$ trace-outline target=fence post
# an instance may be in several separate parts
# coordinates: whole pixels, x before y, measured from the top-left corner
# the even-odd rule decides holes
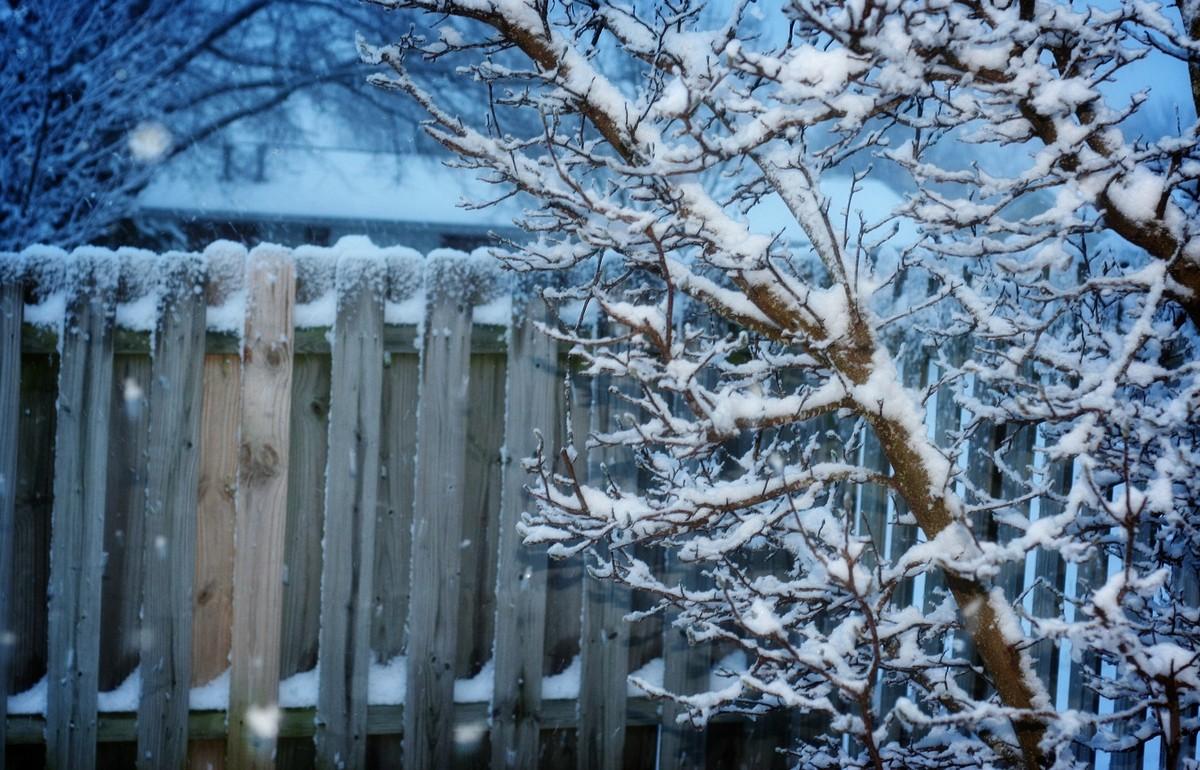
[[[319,681],[316,736],[318,768],[363,767],[365,760],[367,729],[367,674],[369,669],[373,565],[378,476],[383,354],[383,308],[381,290],[385,277],[381,262],[368,256],[345,254],[338,260],[336,280],[337,306],[332,353],[332,379],[321,592],[321,618],[318,649]]]
[[[629,626],[623,618],[630,605],[629,589],[619,586],[615,579],[597,577],[590,568],[585,568],[583,579],[583,605],[581,623],[581,673],[579,694],[578,763],[579,770],[615,770],[622,766],[626,724]],[[605,484],[605,469],[613,481],[628,489],[636,479],[631,460],[617,448],[594,448],[588,454],[588,483],[597,486]],[[620,407],[620,399],[610,392],[611,377],[601,374],[592,377],[591,434],[614,430]],[[601,543],[592,549],[601,561],[611,558],[610,550]]]
[[[285,532],[293,344],[294,267],[288,251],[276,246],[260,245],[251,252],[246,263],[246,319],[243,343],[241,420],[235,547],[231,669],[227,746],[229,765],[236,770],[273,767],[278,720],[278,695],[282,594],[282,569]]]
[[[472,309],[468,289],[455,275],[465,271],[464,257],[435,253],[428,256],[426,268],[428,301],[421,352],[420,391],[412,548],[411,592],[407,664],[407,687],[404,712],[404,768],[427,768],[445,765],[453,756],[454,689],[460,572],[469,376],[469,361]]]
[[[515,302],[509,337],[506,390],[505,452],[498,538],[495,638],[495,673],[492,709],[493,723],[491,741],[493,769],[535,767],[538,759],[546,600],[547,557],[544,546],[523,546],[517,528],[523,512],[532,510],[534,503],[525,487],[527,476],[521,463],[538,449],[533,430],[552,440],[555,421],[557,343],[536,329],[531,319],[545,318],[548,312],[542,299],[531,299],[524,308]]]
[[[182,768],[186,765],[191,661],[191,635],[196,523],[196,491],[205,335],[205,302],[196,289],[204,279],[199,255],[168,253],[159,262],[165,278],[154,345],[150,389],[149,442],[145,515],[142,604],[141,697],[139,702],[137,767],[141,768]]]
[[[103,569],[103,542],[108,433],[117,270],[111,253],[93,249],[78,249],[67,263],[67,307],[60,340],[61,360],[55,450],[48,631],[47,766],[55,770],[89,770],[94,766],[96,753],[101,584]]]
[[[23,315],[23,293],[21,264],[18,255],[11,253],[0,253],[0,579],[7,585],[13,573],[13,542],[15,535],[15,502],[17,487],[17,445],[20,401],[21,331]],[[0,590],[0,770],[5,768],[5,755],[8,686],[13,647],[10,611],[11,589]]]

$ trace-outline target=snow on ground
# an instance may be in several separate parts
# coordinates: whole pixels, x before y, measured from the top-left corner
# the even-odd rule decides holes
[[[368,705],[394,705],[403,704],[406,690],[406,657],[398,656],[386,662],[373,662],[368,673]],[[279,705],[283,708],[310,708],[317,704],[319,667],[281,680],[279,688]],[[140,669],[136,669],[114,690],[98,694],[98,709],[100,713],[137,712],[141,685]],[[492,699],[495,670],[493,661],[489,660],[474,677],[457,680],[454,687],[455,703],[487,703]],[[189,699],[190,710],[224,710],[228,708],[230,673],[228,669],[212,681],[191,689]],[[569,700],[578,698],[582,665],[578,656],[561,672],[543,679],[542,695],[545,700]],[[13,715],[45,715],[48,680],[44,677],[29,689],[8,697],[8,714]],[[715,664],[710,676],[710,689],[721,689],[746,669],[745,655],[736,651]],[[630,679],[640,679],[655,687],[662,687],[665,665],[662,658],[654,658],[636,671],[630,673]],[[646,692],[628,680],[626,693],[631,697],[643,697]]]

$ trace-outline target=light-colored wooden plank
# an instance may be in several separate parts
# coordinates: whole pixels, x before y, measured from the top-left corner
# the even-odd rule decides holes
[[[384,281],[380,263],[351,255],[342,255],[337,268],[337,316],[334,333],[332,393],[320,606],[319,679],[316,739],[316,765],[322,768],[361,767],[365,764],[367,733],[367,678],[370,656],[373,562],[379,465],[382,386],[382,360],[383,298],[378,289]]]
[[[518,528],[523,512],[533,511],[535,503],[527,489],[528,476],[521,463],[537,451],[537,431],[544,441],[553,441],[556,417],[557,345],[534,327],[533,320],[546,317],[545,303],[535,299],[526,306],[516,305],[510,333],[505,395],[505,451],[498,533],[495,632],[495,671],[492,706],[491,765],[494,769],[535,767],[539,753],[547,565],[545,546],[523,546]],[[555,447],[547,443],[543,450],[552,457]]]
[[[615,770],[622,766],[626,723],[625,710],[629,628],[623,617],[630,607],[629,591],[610,578],[599,578],[592,572],[596,564],[605,562],[611,557],[607,547],[601,543],[593,547],[583,579],[583,606],[581,618],[581,673],[579,703],[578,766],[581,770]],[[587,477],[591,485],[604,486],[605,474],[624,489],[631,488],[636,478],[632,460],[618,448],[592,449],[588,455]],[[622,407],[618,397],[610,392],[611,377],[598,374],[591,379],[591,430],[593,434],[615,430]]]
[[[227,671],[231,646],[233,578],[240,388],[240,361],[236,355],[207,355],[204,361],[196,542],[193,609],[192,683],[195,687],[206,684]],[[191,770],[223,770],[225,763],[225,740],[192,741],[189,746],[188,763]]]
[[[116,354],[114,358],[111,394],[104,546],[106,556],[102,583],[99,691],[115,690],[138,667],[143,571],[144,521],[151,362],[148,355]]]
[[[71,280],[63,333],[57,417],[49,597],[48,642],[47,744],[47,767],[57,770],[90,770],[95,763],[103,537],[112,359],[112,329],[116,280],[115,262],[92,250],[78,250],[67,265]]]
[[[234,548],[241,390],[241,367],[236,344],[223,355],[215,353],[214,341],[225,342],[225,336],[207,334],[206,349],[214,352],[204,360],[197,518],[193,616],[192,681],[194,686],[207,684],[228,670],[231,645]],[[215,306],[225,302],[229,294],[243,287],[245,276],[245,249],[226,242],[212,245],[204,252],[207,265],[206,302]],[[223,729],[219,735],[189,742],[188,765],[190,770],[224,770],[226,742]],[[192,722],[188,734],[196,735]]]
[[[277,711],[289,438],[291,397],[294,278],[290,255],[280,247],[261,245],[249,254],[246,265],[247,306],[242,359],[242,387],[234,583],[228,750],[228,765],[236,770],[273,767],[275,736],[270,728]]]
[[[431,282],[422,353],[413,533],[412,581],[407,658],[407,706],[405,711],[404,767],[429,768],[448,762],[453,755],[453,688],[458,625],[457,611],[461,566],[462,512],[469,381],[469,341],[472,308],[466,297],[446,293],[454,288],[449,280],[445,285]]]
[[[199,423],[202,407],[205,318],[205,303],[197,290],[205,276],[199,255],[167,253],[160,264],[164,285],[160,302],[150,389],[149,444],[145,498],[145,531],[143,565],[141,660],[141,694],[139,705],[137,764],[142,770],[184,768],[187,758],[188,697],[191,684],[192,612],[199,457]]]
[[[21,365],[20,342],[24,300],[19,258],[16,254],[0,253],[0,577],[8,587],[0,591],[0,770],[6,767],[3,748],[6,742],[7,704],[10,663],[15,644],[15,630],[10,618],[10,604],[13,596],[9,579],[13,572],[13,546],[15,534],[15,507],[17,487],[17,445],[20,416],[20,381]]]

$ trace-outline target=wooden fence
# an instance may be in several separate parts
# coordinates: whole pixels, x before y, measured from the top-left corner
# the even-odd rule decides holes
[[[7,630],[0,648],[0,693],[1,736],[9,767],[397,767],[769,767],[792,729],[786,718],[713,722],[704,736],[674,724],[678,710],[630,692],[625,674],[638,670],[679,690],[708,687],[710,652],[691,648],[659,619],[624,624],[624,611],[642,606],[621,589],[588,577],[579,559],[548,562],[544,551],[521,546],[515,526],[527,504],[519,458],[533,454],[537,427],[550,443],[561,442],[568,412],[578,441],[607,417],[606,392],[576,387],[566,410],[565,356],[531,325],[546,312],[540,301],[514,301],[487,263],[456,251],[421,255],[351,240],[330,249],[215,244],[203,254],[38,249],[0,256],[0,575],[9,576],[0,603]]]
[[[699,692],[740,666],[729,650],[688,646],[666,616],[624,622],[645,600],[587,574],[580,559],[556,561],[520,544],[515,525],[528,506],[519,459],[533,454],[538,428],[552,447],[608,426],[608,383],[575,381],[565,354],[532,328],[547,309],[510,293],[489,261],[450,251],[420,254],[347,239],[330,249],[214,244],[203,254],[37,249],[0,256],[0,577],[0,688],[0,766],[57,768],[536,767],[782,768],[781,748],[823,726],[782,712],[750,720],[718,717],[701,733],[677,724],[678,705],[648,700],[626,684],[631,671],[676,692]],[[965,453],[965,483],[994,497],[1013,497],[1021,473],[1065,491],[1072,469],[1037,467],[1033,429],[989,431]],[[1057,616],[1068,598],[1104,581],[1103,559],[1070,566],[1056,552],[1037,550],[1027,571],[1007,570],[999,581],[1036,616]],[[1060,706],[1096,712],[1100,697],[1080,684],[1100,662],[1040,643],[1034,650],[1036,668]],[[894,499],[866,486],[855,501],[860,528],[892,559],[919,538]],[[919,354],[901,357],[904,381],[914,389],[934,383],[929,429],[944,447],[968,420],[942,386],[938,366]],[[905,582],[895,600],[927,607],[940,600],[937,575]],[[634,481],[630,459],[596,452],[589,473],[605,471],[625,485]],[[1154,764],[1153,753],[1142,748],[1107,758],[1114,769]],[[661,556],[656,567],[678,580],[693,580],[683,565]],[[860,462],[886,471],[878,445],[866,440]],[[1013,533],[982,515],[975,528],[1003,541]],[[1024,503],[1031,518],[1055,513],[1053,499]],[[882,707],[905,694],[885,683]]]

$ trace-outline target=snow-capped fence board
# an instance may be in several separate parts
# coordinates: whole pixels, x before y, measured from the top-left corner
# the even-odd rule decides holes
[[[535,329],[533,321],[546,316],[545,303],[536,300],[516,309],[510,329],[506,395],[503,485],[497,537],[498,543],[495,636],[495,659],[491,744],[493,769],[535,767],[538,758],[546,600],[547,558],[544,547],[523,547],[518,529],[522,512],[532,510],[534,502],[525,488],[527,476],[521,465],[522,458],[531,457],[538,448],[534,430],[551,439],[556,418],[555,401],[558,362],[556,344]]]
[[[139,704],[137,760],[138,768],[183,768],[187,755],[187,731],[191,677],[192,614],[199,451],[199,420],[202,408],[202,380],[204,356],[205,305],[196,288],[203,280],[203,267],[197,255],[168,254],[163,257],[163,286],[155,338],[149,402],[149,442],[145,511],[142,606],[141,689]]]
[[[230,355],[207,355],[204,362],[200,446],[200,464],[197,497],[196,548],[193,589],[192,686],[203,686],[220,677],[228,668],[231,643],[234,545],[240,388],[240,358]],[[225,754],[225,740],[191,740],[187,759],[190,767],[223,770]]]
[[[95,761],[104,511],[110,395],[112,368],[116,275],[115,264],[94,253],[77,251],[67,264],[68,296],[62,335],[60,375],[56,425],[48,621],[47,766],[56,769],[91,770]]]
[[[421,385],[418,419],[418,460],[416,468],[412,554],[413,589],[411,595],[407,657],[407,686],[404,719],[404,767],[432,767],[453,754],[453,710],[464,489],[471,315],[471,307],[464,289],[451,286],[449,280],[429,281],[420,377]],[[450,271],[449,256],[430,257],[440,263],[428,268],[444,274]]]
[[[7,587],[0,591],[0,661],[0,770],[6,768],[3,747],[5,743],[8,689],[13,644],[9,643],[9,635],[14,633],[10,617],[10,603],[12,595],[10,577],[13,573],[13,547],[15,532],[15,501],[17,486],[17,446],[20,411],[21,334],[24,302],[16,254],[0,253],[0,579]]]
[[[232,642],[227,752],[231,768],[272,768],[275,739],[269,727],[277,710],[278,689],[284,532],[286,516],[289,423],[291,387],[294,280],[293,262],[282,248],[261,245],[252,251],[246,260],[246,311],[243,358]]]
[[[334,329],[328,465],[325,500],[324,535],[320,605],[319,680],[316,741],[317,763],[320,767],[362,767],[365,760],[367,736],[367,677],[370,655],[373,564],[380,443],[380,419],[382,391],[383,274],[377,261],[344,254],[337,265],[337,318]]]
[[[630,606],[629,589],[593,574],[597,564],[592,562],[583,577],[583,607],[581,621],[581,673],[579,697],[578,764],[579,769],[614,770],[623,766],[626,724],[626,676],[628,672],[628,644],[629,626],[623,619]],[[613,447],[588,454],[587,476],[590,483],[597,484],[606,474],[624,490],[630,489],[635,481],[632,462]],[[607,432],[615,429],[621,402],[610,390],[611,377],[599,374],[591,380],[591,433]],[[596,554],[602,565],[611,556],[603,546]]]

